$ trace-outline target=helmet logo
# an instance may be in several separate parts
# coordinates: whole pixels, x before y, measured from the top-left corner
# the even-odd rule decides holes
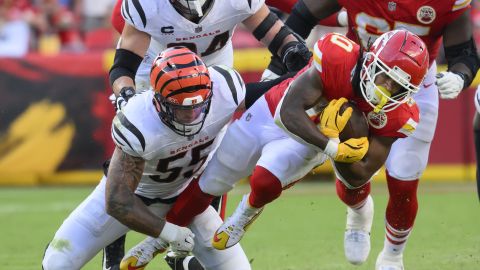
[[[435,20],[436,16],[436,11],[430,6],[423,6],[419,8],[417,12],[417,17],[418,21],[424,24],[429,24],[433,22]]]
[[[185,98],[183,101],[182,105],[185,106],[194,105],[203,102],[203,100],[202,96],[198,95],[197,96]]]
[[[373,127],[373,128],[380,129],[386,126],[387,122],[388,119],[386,114],[383,112],[375,113],[374,111],[370,111],[367,116],[368,121],[369,125]]]

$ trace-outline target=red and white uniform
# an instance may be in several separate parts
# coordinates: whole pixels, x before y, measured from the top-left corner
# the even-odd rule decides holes
[[[311,147],[296,141],[275,123],[274,117],[281,101],[293,80],[311,66],[309,65],[292,78],[285,81],[271,89],[243,114],[241,118],[230,126],[220,145],[200,179],[199,185],[202,191],[214,195],[223,194],[233,187],[238,180],[250,174],[255,166],[260,166],[268,170],[279,179],[283,188],[304,176],[313,168],[326,160],[327,156]],[[370,132],[379,136],[397,137],[402,138],[411,134],[418,122],[419,113],[415,103],[403,104],[394,110],[383,114],[376,114],[372,112],[373,108],[360,97],[355,94],[351,84],[351,76],[359,56],[359,46],[344,36],[337,34],[328,34],[316,43],[313,64],[318,71],[324,86],[324,95],[328,100],[343,97],[357,102],[360,109],[370,116]],[[344,49],[345,41],[351,50]],[[338,44],[337,40],[342,40],[342,45]]]
[[[413,100],[400,106],[394,110],[384,113],[374,113],[372,108],[363,98],[360,93],[356,94],[352,86],[351,78],[360,53],[359,46],[344,36],[337,34],[327,34],[320,39],[315,45],[314,50],[314,59],[311,64],[317,69],[323,85],[323,96],[328,100],[337,99],[343,97],[355,101],[359,109],[363,111],[367,117],[371,134],[378,136],[402,138],[409,136],[414,130],[419,121],[419,113],[418,108]],[[270,111],[273,115],[277,109],[278,105],[280,101],[287,91],[290,84],[294,77],[277,86],[268,91],[265,95]],[[297,76],[310,67],[307,67],[296,75]]]
[[[430,0],[410,1],[379,1],[371,0],[353,1],[339,0],[338,2],[347,10],[349,27],[348,37],[356,41],[356,37],[352,30],[356,30],[364,47],[369,40],[373,41],[380,35],[388,31],[396,29],[406,29],[418,35],[425,43],[428,49],[431,61],[430,68],[418,93],[413,96],[420,110],[420,122],[412,136],[404,140],[398,140],[392,147],[386,166],[390,175],[398,179],[407,180],[419,179],[427,164],[430,146],[436,127],[438,112],[438,92],[435,82],[436,66],[435,59],[438,53],[442,40],[442,35],[446,26],[470,8],[471,0],[457,0],[435,1]]]

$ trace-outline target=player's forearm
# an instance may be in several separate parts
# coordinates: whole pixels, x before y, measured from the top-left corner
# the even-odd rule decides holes
[[[134,193],[142,174],[144,166],[144,160],[130,156],[117,148],[114,153],[110,165],[107,178],[106,193],[106,210],[108,214],[115,218],[123,224],[133,230],[155,237],[159,235],[164,223],[159,217],[153,214],[141,200]]]
[[[302,108],[297,108],[293,106],[281,106],[279,113],[276,113],[275,118],[275,122],[294,139],[299,142],[308,146],[315,148],[320,151],[323,151],[326,147],[328,143],[329,139],[320,132],[318,128],[311,120]]]

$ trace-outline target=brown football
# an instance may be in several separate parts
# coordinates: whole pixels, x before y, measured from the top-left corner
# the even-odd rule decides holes
[[[355,106],[354,104],[349,102],[342,105],[341,110],[339,111],[343,112],[346,108],[350,107],[354,108],[353,109],[352,115],[339,137],[342,142],[347,140],[351,138],[357,138],[361,137],[368,136],[369,130],[367,120],[362,111]],[[357,178],[352,171],[349,163],[345,163],[335,162],[335,166],[337,170],[343,178],[351,184],[355,186],[359,186],[364,183],[359,183]]]
[[[341,132],[339,137],[342,142],[347,140],[351,138],[357,138],[361,137],[368,136],[369,130],[367,120],[362,111],[359,110],[352,102],[348,102],[343,104],[340,110],[342,112],[350,106],[353,110],[352,115],[342,132]]]

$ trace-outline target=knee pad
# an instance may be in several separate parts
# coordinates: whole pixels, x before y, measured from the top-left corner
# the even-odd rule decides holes
[[[202,181],[202,177],[199,183],[200,189],[205,193],[218,197],[223,195],[230,191],[233,187],[233,184],[228,183],[224,181],[218,177],[214,177],[216,178],[211,178],[207,181]]]
[[[431,143],[423,141],[410,137],[396,141],[392,148],[386,162],[386,167],[390,175],[399,180],[410,180],[419,179],[426,167],[428,162],[428,156]],[[399,145],[394,146],[398,142]]]
[[[79,269],[73,263],[69,256],[60,250],[54,249],[49,245],[45,254],[42,262],[42,266],[44,270],[66,270]]]

